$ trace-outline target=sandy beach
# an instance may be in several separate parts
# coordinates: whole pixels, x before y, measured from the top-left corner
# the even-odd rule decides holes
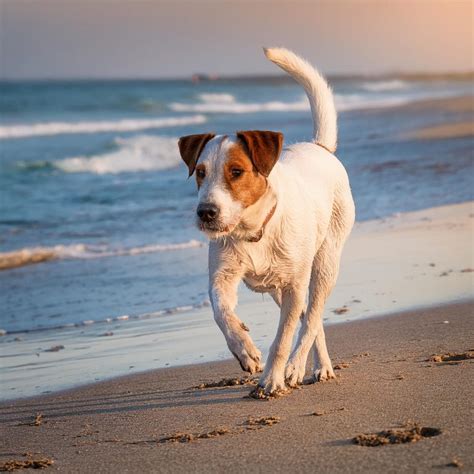
[[[304,386],[283,397],[268,401],[258,401],[246,398],[251,386],[202,388],[205,384],[243,375],[235,360],[159,370],[120,378],[56,394],[1,404],[0,409],[2,437],[1,462],[13,461],[53,463],[48,469],[63,472],[258,472],[266,471],[279,472],[433,472],[463,468],[463,472],[473,471],[471,399],[473,388],[473,302],[465,302],[332,326],[327,331],[328,342],[338,376],[335,381]],[[366,446],[355,445],[353,438],[359,435],[410,428],[414,422],[428,435],[407,443]]]
[[[346,473],[474,473],[473,413],[474,373],[474,102],[472,48],[472,5],[468,2],[289,1],[244,3],[99,0],[85,2],[0,0],[0,210],[0,472],[127,473]],[[312,350],[303,376],[306,350]]]

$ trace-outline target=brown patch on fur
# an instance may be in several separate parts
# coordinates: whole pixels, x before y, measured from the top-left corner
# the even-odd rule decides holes
[[[239,131],[236,135],[243,144],[251,160],[257,171],[266,177],[268,177],[273,167],[277,161],[281,152],[283,141],[283,134],[279,132],[267,131],[259,131],[254,130],[250,131]]]
[[[226,186],[234,199],[240,201],[245,208],[257,202],[263,195],[267,188],[267,181],[265,177],[259,173],[241,144],[235,144],[229,149],[227,159],[224,165],[224,178]],[[242,174],[238,177],[234,177],[231,172],[235,169],[242,170]]]
[[[206,134],[199,134],[184,136],[179,139],[178,144],[181,156],[183,160],[188,167],[190,177],[193,174],[199,157],[203,150],[205,146],[211,139],[215,137],[216,134],[208,133]]]

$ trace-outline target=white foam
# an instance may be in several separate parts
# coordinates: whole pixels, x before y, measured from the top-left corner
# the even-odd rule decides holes
[[[135,131],[142,130],[205,123],[206,117],[202,115],[194,115],[192,116],[159,118],[153,119],[127,119],[114,121],[68,122],[51,122],[28,124],[4,125],[0,127],[0,139],[17,138],[54,135],[63,134],[88,133],[93,133],[117,131]]]
[[[53,163],[53,166],[69,173],[81,173],[88,172],[98,174],[115,174],[123,172],[130,172],[167,169],[177,166],[180,162],[180,158],[177,145],[177,138],[141,135],[128,138],[119,138],[115,139],[116,150],[109,152],[88,157],[82,156],[67,158]]]
[[[169,108],[174,111],[181,112],[218,113],[231,113],[236,114],[253,113],[265,111],[294,111],[309,110],[309,105],[305,96],[302,96],[301,100],[293,102],[289,102],[273,101],[257,103],[246,103],[238,102],[232,94],[224,93],[203,93],[196,96],[201,102],[188,104],[184,103],[176,102],[169,104]]]
[[[293,112],[310,110],[310,106],[305,96],[301,96],[301,99],[292,102],[272,101],[255,103],[251,102],[247,103],[239,102],[230,94],[200,94],[197,98],[201,101],[197,103],[186,103],[174,102],[169,105],[170,109],[179,112],[219,113],[240,114],[246,114],[262,112]],[[335,101],[337,110],[341,112],[351,110],[388,107],[405,103],[409,101],[409,97],[397,97],[375,98],[371,97],[366,94],[335,94]]]
[[[48,247],[37,247],[25,248],[9,252],[0,253],[0,269],[3,270],[51,260],[62,259],[90,259],[123,256],[133,256],[143,254],[178,250],[201,247],[205,244],[204,243],[193,239],[186,242],[179,243],[157,244],[127,248],[115,248],[104,245],[90,245],[81,243],[68,245],[59,245]]]
[[[368,91],[375,92],[398,90],[409,88],[409,84],[407,82],[400,80],[387,80],[385,81],[366,82],[361,85],[362,88]]]
[[[198,96],[201,101],[205,103],[235,103],[235,98],[232,94],[226,93],[202,93],[198,95]]]
[[[379,98],[369,98],[365,95],[361,94],[353,94],[337,95],[336,93],[335,97],[336,109],[340,112],[344,111],[391,107],[407,103],[411,100],[407,97],[402,96]]]

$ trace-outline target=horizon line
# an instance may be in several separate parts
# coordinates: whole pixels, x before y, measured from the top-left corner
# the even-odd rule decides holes
[[[295,82],[292,78],[285,74],[262,74],[220,75],[212,73],[204,73],[200,72],[184,76],[172,76],[168,77],[150,76],[76,76],[50,77],[0,77],[0,83],[43,82],[75,82],[138,81],[162,82],[175,81],[198,82],[240,81],[257,80],[287,80],[290,82]],[[387,79],[425,80],[430,79],[469,79],[474,78],[474,69],[462,71],[443,71],[431,72],[409,71],[395,71],[375,73],[327,73],[323,75],[330,80]]]

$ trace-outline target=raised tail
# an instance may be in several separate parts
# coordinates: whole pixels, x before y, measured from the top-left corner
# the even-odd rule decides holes
[[[284,48],[264,48],[264,52],[267,58],[276,64],[294,78],[298,83],[302,85],[308,97],[312,112],[314,132],[314,141],[330,151],[335,152],[337,145],[337,116],[332,91],[326,81],[312,65],[294,53]]]

